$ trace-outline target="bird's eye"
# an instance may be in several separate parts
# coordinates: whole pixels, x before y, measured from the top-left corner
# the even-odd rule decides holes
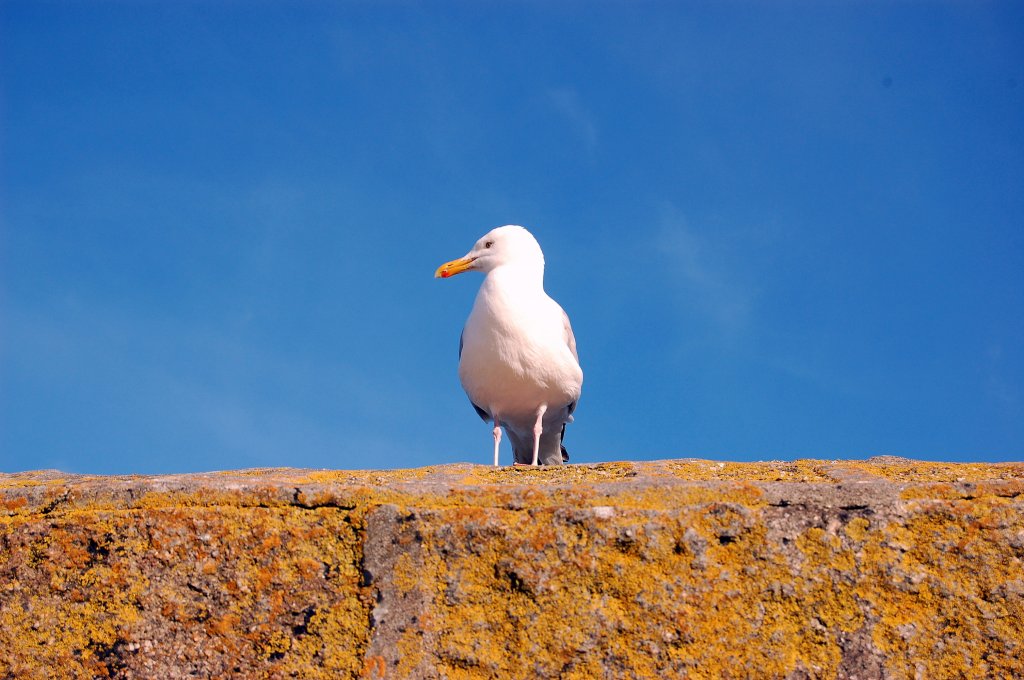
[[[489,249],[490,248],[492,247],[493,243],[493,241],[486,241],[484,247]]]

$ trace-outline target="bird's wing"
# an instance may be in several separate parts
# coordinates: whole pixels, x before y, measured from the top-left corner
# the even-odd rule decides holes
[[[570,351],[578,364],[579,360],[574,336],[569,319],[567,314],[562,309],[562,314],[564,337],[566,343]],[[577,402],[573,400],[567,407],[570,417],[576,408]],[[563,452],[567,461],[569,455],[564,452],[564,447]],[[563,427],[563,436],[564,434],[564,425]]]
[[[562,309],[562,315],[564,335],[566,343],[577,363],[579,362],[576,345],[576,343],[569,319],[566,313]]]
[[[480,418],[486,422],[491,422],[493,419],[491,415],[484,409],[479,406],[471,400],[469,401]],[[464,343],[464,335],[465,331],[464,328],[460,335],[459,346],[459,358],[461,359]]]
[[[485,422],[491,422],[493,419],[491,415],[485,410],[470,400],[470,402],[474,409],[481,419]]]

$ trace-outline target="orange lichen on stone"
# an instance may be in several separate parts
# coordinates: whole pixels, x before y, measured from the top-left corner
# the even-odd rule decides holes
[[[359,678],[378,678],[382,679],[386,677],[386,663],[383,657],[378,655],[369,657],[365,660],[363,669]]]
[[[841,655],[834,633],[854,631],[865,623],[851,588],[835,589],[834,581],[854,571],[853,553],[836,538],[811,529],[799,538],[795,551],[808,571],[795,581],[785,555],[768,538],[766,528],[743,506],[715,503],[676,513],[628,510],[596,525],[587,511],[552,510],[523,513],[491,509],[469,522],[444,510],[422,514],[415,528],[423,537],[423,584],[436,583],[431,600],[438,645],[432,660],[441,676],[453,678],[504,677],[670,677],[716,678],[741,676],[782,677],[799,669],[824,678],[835,674]],[[411,654],[402,658],[396,670],[398,677],[415,676],[419,655]],[[405,646],[414,649],[419,631],[410,630]]]
[[[894,459],[878,458],[865,461],[843,461],[842,466],[861,470],[868,473],[894,481],[918,483],[935,482],[966,482],[984,480],[1017,479],[1024,478],[1024,463],[949,463]]]
[[[1024,572],[1020,563],[1024,552],[1024,521],[1019,507],[985,501],[923,502],[904,524],[888,524],[871,533],[862,550],[863,579],[858,593],[879,617],[872,638],[887,656],[889,669],[899,677],[1018,677],[1024,669]]]
[[[589,465],[572,465],[548,467],[512,466],[487,469],[479,475],[490,483],[541,486],[604,482],[629,478],[638,476],[636,463],[626,462],[612,462]]]
[[[929,499],[954,500],[971,500],[983,498],[997,502],[1001,499],[1005,502],[1011,502],[1016,498],[1024,496],[1024,479],[1000,479],[991,481],[961,482],[956,483],[944,482],[929,482],[906,485],[901,492],[901,497],[906,500],[925,500]]]
[[[886,459],[734,463],[694,460],[610,463],[541,469],[457,465],[394,471],[307,471],[281,468],[161,477],[79,477],[51,472],[0,476],[0,678],[157,677],[448,678],[1023,677],[1024,664],[1024,465],[950,464]]]
[[[262,675],[295,671],[307,678],[331,678],[353,674],[362,666],[362,653],[368,641],[367,604],[362,595],[359,570],[361,543],[358,518],[337,511],[294,508],[204,507],[195,501],[178,508],[152,507],[129,511],[92,513],[80,508],[68,514],[12,521],[0,526],[0,582],[5,583],[0,611],[0,641],[6,653],[0,663],[0,677],[102,677],[124,674],[147,677],[188,669],[207,677],[224,677],[237,666]],[[174,666],[162,673],[143,671],[144,651],[156,648],[171,649]]]
[[[28,501],[23,497],[17,497],[10,499],[6,499],[0,500],[0,507],[7,511],[16,511],[25,507],[28,505]]]
[[[808,483],[835,481],[825,474],[826,463],[814,460],[799,460],[788,462],[768,462],[738,463],[704,460],[685,460],[666,464],[666,468],[673,476],[688,480],[740,480],[748,482],[793,482]]]

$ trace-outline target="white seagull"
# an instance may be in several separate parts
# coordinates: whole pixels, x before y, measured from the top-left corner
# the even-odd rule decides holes
[[[471,403],[482,419],[493,423],[494,465],[499,465],[499,445],[503,426],[512,444],[516,464],[561,465],[568,457],[560,443],[581,393],[583,376],[569,319],[561,307],[543,290],[544,256],[536,239],[522,226],[509,225],[494,229],[481,238],[464,257],[445,263],[436,270],[435,277],[446,278],[472,269],[486,273],[460,338],[459,376]]]

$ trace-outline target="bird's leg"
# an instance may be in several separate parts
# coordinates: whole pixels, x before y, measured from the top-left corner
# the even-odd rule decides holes
[[[494,466],[499,467],[499,446],[501,438],[501,431],[500,424],[496,416],[493,421],[494,427],[493,426],[494,448]]]
[[[538,466],[539,452],[539,444],[542,431],[542,420],[547,408],[547,404],[541,404],[538,409],[537,416],[534,427],[534,440],[533,459],[532,466]]]

